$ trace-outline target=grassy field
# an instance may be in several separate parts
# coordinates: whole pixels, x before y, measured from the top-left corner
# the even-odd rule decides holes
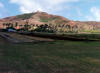
[[[83,42],[71,41],[57,40],[53,42],[37,43],[32,43],[16,44],[12,44],[8,42],[1,38],[0,39],[0,49],[4,50],[3,51],[2,60],[4,60],[5,64],[7,64],[8,65],[10,69],[9,68],[9,73],[11,72],[14,73],[100,73],[100,42],[89,42],[85,41]],[[2,71],[1,73],[3,73]]]
[[[29,33],[25,32],[27,33],[23,32],[21,34],[33,36],[43,37],[56,39],[60,39],[63,40],[61,39],[66,40],[80,41],[88,41],[86,40],[91,41],[100,41],[100,34],[98,33],[50,33],[36,32]]]
[[[87,30],[89,31],[84,31],[84,32],[89,33],[93,33],[96,34],[94,33],[100,34],[100,30]]]

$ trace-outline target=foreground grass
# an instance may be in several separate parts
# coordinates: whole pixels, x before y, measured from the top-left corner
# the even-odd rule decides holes
[[[24,73],[24,71],[30,71],[25,73],[100,73],[100,42],[86,42],[68,41],[62,41],[58,40],[54,42],[43,43],[39,43],[33,44],[35,43],[18,44],[12,44],[5,42],[0,43],[0,47],[5,50],[4,53],[3,59],[4,57],[4,59],[9,65],[13,71],[22,71],[20,72]]]

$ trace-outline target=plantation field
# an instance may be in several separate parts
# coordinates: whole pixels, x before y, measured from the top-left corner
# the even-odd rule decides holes
[[[100,73],[100,43],[99,41],[97,42],[78,41],[71,41],[57,40],[52,42],[36,43],[37,44],[33,43],[15,44],[10,43],[8,42],[4,39],[0,38],[0,73],[4,73],[2,72],[8,73],[6,72],[13,73]],[[1,65],[2,64],[4,65]]]

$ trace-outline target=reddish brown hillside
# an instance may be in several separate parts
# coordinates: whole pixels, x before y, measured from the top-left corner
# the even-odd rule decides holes
[[[9,17],[1,19],[0,20],[0,25],[1,27],[3,23],[14,23],[18,22],[19,26],[21,24],[25,24],[26,21],[30,22],[28,23],[31,24],[36,24],[41,25],[42,24],[51,23],[55,24],[55,21],[57,25],[57,23],[61,23],[65,24],[68,20],[69,21],[68,19],[60,16],[49,14],[45,12],[36,12],[34,13],[25,14],[14,16]],[[60,21],[61,22],[59,22],[59,21]]]
[[[61,25],[67,25],[74,26],[78,26],[78,28],[82,29],[80,28],[85,29],[93,29],[93,27],[98,28],[100,28],[100,22],[87,22],[73,21],[70,20],[61,16],[60,16],[49,14],[45,12],[37,12],[33,13],[25,14],[14,16],[9,17],[1,19],[0,20],[0,28],[3,28],[3,23],[11,23],[16,24],[14,23],[18,22],[18,25],[24,25],[27,21],[29,25],[34,24],[32,25],[38,24],[36,25],[46,24]]]

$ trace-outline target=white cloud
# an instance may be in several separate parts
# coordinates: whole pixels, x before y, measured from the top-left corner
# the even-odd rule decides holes
[[[91,16],[85,16],[85,18],[89,21],[97,21]]]
[[[91,7],[91,12],[94,16],[97,21],[100,21],[100,9],[95,7],[93,7],[92,9]]]
[[[4,7],[4,6],[0,1],[0,8]]]
[[[92,15],[90,16],[86,16],[86,18],[90,21],[100,21],[100,8],[94,7],[93,6],[90,10],[90,11]]]
[[[0,11],[1,9],[0,14],[0,19],[2,16],[2,9],[4,9],[4,7],[3,3],[0,2]]]
[[[50,0],[10,0],[11,3],[15,3],[15,4],[19,5],[20,8],[19,8],[22,13],[27,13],[37,11],[37,10],[42,11],[50,12],[51,11],[52,12],[57,11],[63,9],[63,3],[76,2],[80,1],[78,0],[52,0],[54,1]]]
[[[54,1],[50,0],[43,0],[46,2],[52,4],[60,4],[66,2],[76,2],[80,0],[52,0]]]

